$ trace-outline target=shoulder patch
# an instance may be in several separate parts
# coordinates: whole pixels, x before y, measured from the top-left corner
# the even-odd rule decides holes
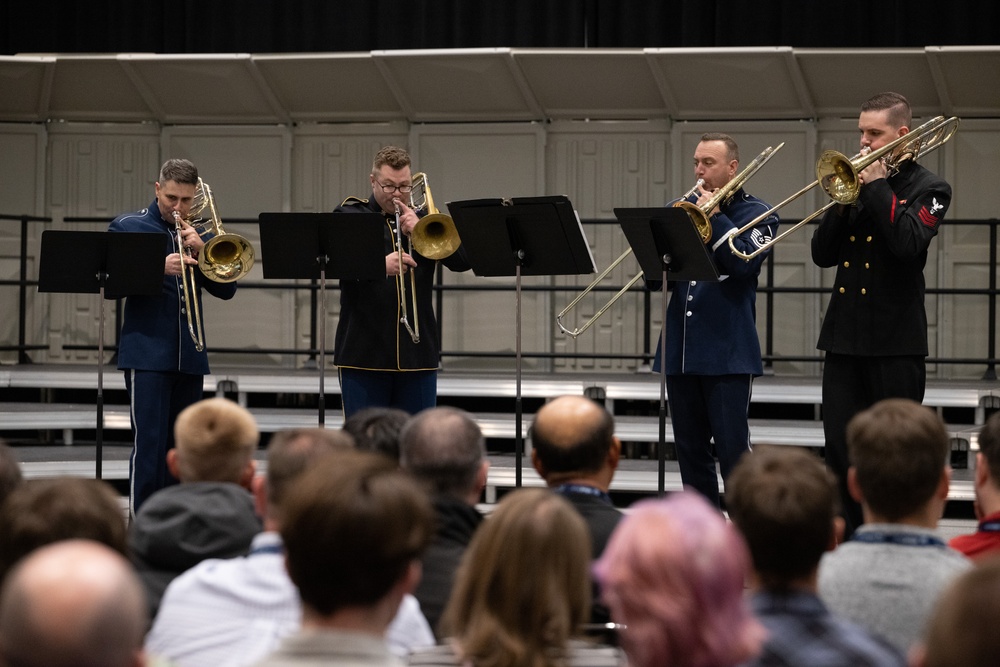
[[[340,206],[358,205],[357,204],[367,205],[369,203],[369,199],[352,196],[345,199]]]

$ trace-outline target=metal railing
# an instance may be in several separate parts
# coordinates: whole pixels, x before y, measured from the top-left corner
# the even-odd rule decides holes
[[[928,357],[927,362],[933,364],[967,364],[984,366],[983,379],[996,380],[996,348],[997,264],[998,260],[997,237],[1000,219],[984,220],[947,220],[947,226],[987,226],[989,231],[988,284],[980,288],[926,288],[927,295],[956,296],[977,296],[986,299],[988,315],[985,319],[987,350],[986,357]],[[763,314],[762,358],[767,368],[777,361],[796,362],[821,362],[822,355],[789,355],[776,353],[774,343],[776,303],[781,295],[804,294],[827,295],[829,287],[774,286],[776,255],[772,252],[765,261],[758,290],[758,312]],[[15,222],[20,226],[20,263],[18,280],[0,280],[0,287],[16,287],[18,291],[18,339],[16,344],[0,344],[0,351],[18,351],[18,363],[31,363],[29,351],[50,349],[47,343],[28,343],[26,333],[28,290],[38,285],[37,277],[28,277],[28,255],[29,225],[35,223],[52,223],[52,218],[33,216],[0,214],[0,223]],[[212,353],[271,354],[307,356],[311,361],[318,356],[318,281],[299,283],[284,281],[252,281],[242,280],[240,290],[305,290],[310,292],[310,327],[308,348],[212,348]],[[652,310],[659,307],[660,299],[651,299],[651,293],[640,285],[631,290],[642,303],[643,333],[642,350],[636,353],[522,352],[522,358],[609,359],[651,361],[655,350],[655,339],[651,336]],[[446,294],[464,292],[515,292],[515,286],[495,283],[469,284],[444,284],[440,265],[434,288],[440,340],[443,327],[443,303]],[[513,358],[514,352],[498,351],[442,350],[441,357]],[[582,286],[522,285],[520,291],[572,295],[578,293]],[[109,222],[106,218],[67,217],[62,222],[69,224]],[[114,318],[115,343],[106,349],[116,349],[122,305],[119,299]],[[583,226],[618,225],[615,220],[582,220]],[[621,285],[607,284],[594,287],[594,293],[617,292]],[[257,224],[257,219],[226,219],[226,226]],[[96,350],[96,345],[62,345],[65,350]],[[336,280],[326,285],[328,291],[339,292]]]

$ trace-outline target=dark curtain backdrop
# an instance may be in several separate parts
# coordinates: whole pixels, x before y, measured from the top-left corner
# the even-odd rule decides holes
[[[813,0],[467,0],[107,0],[0,0],[0,54],[47,52],[262,53],[492,47],[711,47],[754,46],[835,47],[908,47],[1000,44],[1000,3],[995,0],[955,0],[945,3],[922,0],[879,0],[824,2]]]

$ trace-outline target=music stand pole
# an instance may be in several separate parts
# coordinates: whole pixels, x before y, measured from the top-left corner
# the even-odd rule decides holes
[[[320,428],[325,428],[325,353],[326,331],[326,268],[329,258],[325,253],[316,258],[320,268],[320,280],[319,307],[320,311],[319,338],[319,374],[318,423]]]
[[[666,253],[663,257],[662,280],[662,313],[664,313],[664,320],[660,335],[660,347],[661,353],[660,368],[659,432],[658,455],[658,496],[663,497],[665,493],[666,429],[666,419],[667,415],[666,402],[666,326],[665,316],[668,303],[667,276],[671,257]]]
[[[524,255],[523,250],[518,250],[515,254],[516,316],[516,383],[515,406],[515,427],[516,431],[515,448],[515,487],[522,487],[522,465],[524,446],[522,426],[523,412],[522,403],[522,316],[521,267]]]

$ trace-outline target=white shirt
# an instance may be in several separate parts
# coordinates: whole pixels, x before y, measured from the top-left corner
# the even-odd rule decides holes
[[[301,623],[301,606],[297,589],[286,574],[280,534],[264,531],[255,537],[248,555],[242,558],[205,560],[176,578],[166,590],[153,625],[146,638],[145,649],[152,655],[170,660],[179,667],[233,667],[251,664],[274,651],[282,639],[298,631]],[[404,659],[414,648],[434,645],[434,636],[414,597],[407,594],[387,631],[386,640],[393,653]]]

